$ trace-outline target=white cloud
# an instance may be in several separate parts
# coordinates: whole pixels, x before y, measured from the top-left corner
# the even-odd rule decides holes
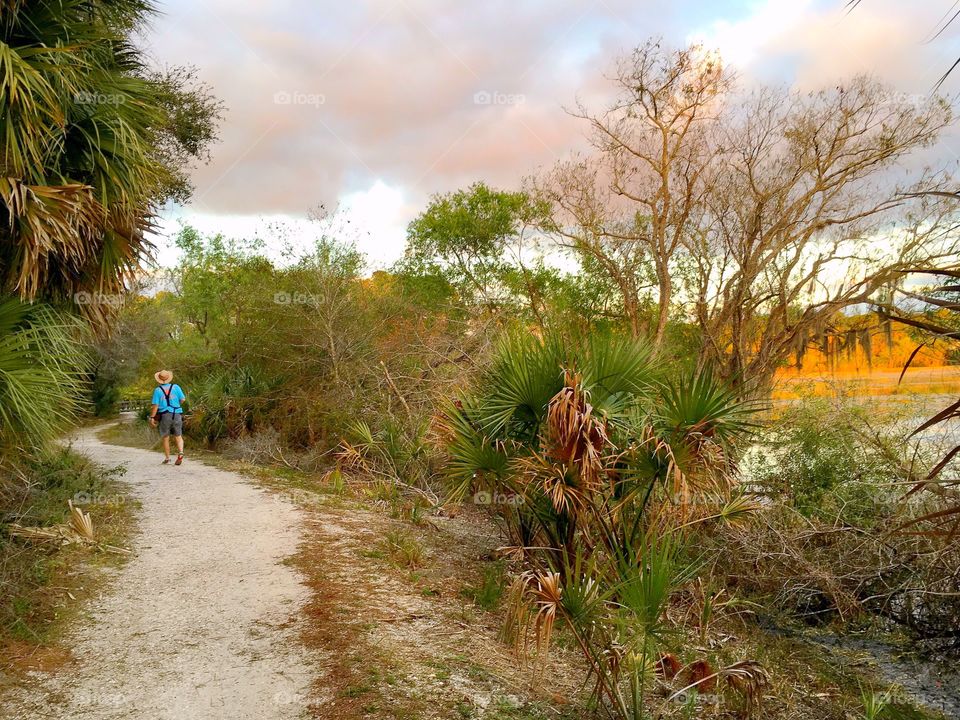
[[[418,209],[406,203],[404,191],[378,180],[366,190],[349,193],[343,197],[333,218],[327,224],[288,214],[243,215],[201,212],[169,207],[160,217],[154,239],[158,264],[167,267],[176,264],[180,254],[173,241],[183,225],[189,225],[205,236],[223,235],[226,239],[243,240],[264,239],[266,253],[273,261],[284,262],[288,248],[295,254],[309,250],[325,230],[340,240],[355,243],[356,247],[367,256],[369,268],[373,270],[387,267],[402,256],[405,245],[405,228]]]
[[[707,28],[692,32],[687,41],[703,43],[708,49],[718,50],[726,62],[741,67],[748,67],[757,60],[772,38],[777,38],[794,28],[809,15],[814,4],[812,0],[767,0],[755,4],[747,16],[737,20],[719,18],[710,23]]]
[[[919,45],[953,0],[907,3],[900,0],[869,0],[847,15],[842,0],[756,0],[744,9],[742,1],[678,0],[667,9],[652,0],[543,0],[466,3],[449,0],[367,0],[351,3],[305,0],[241,3],[224,0],[167,0],[161,17],[144,39],[158,63],[195,63],[229,108],[212,162],[194,173],[197,191],[190,209],[171,211],[162,222],[165,235],[184,217],[203,231],[250,237],[283,225],[302,244],[316,235],[316,227],[304,219],[308,208],[322,202],[349,211],[351,233],[376,266],[388,264],[402,253],[406,225],[433,192],[448,192],[480,179],[502,188],[518,187],[523,177],[581,146],[584,127],[562,111],[580,95],[592,108],[604,105],[610,85],[601,79],[614,57],[650,36],[663,35],[670,44],[694,39],[716,49],[749,80],[793,84],[802,90],[828,86],[857,72],[871,70],[908,95],[927,93],[941,73],[953,62],[960,22],[932,45]],[[475,104],[475,94],[484,91],[523,96],[518,105]],[[323,104],[277,104],[277,92],[323,96]],[[177,255],[164,247],[159,256],[164,263]]]
[[[911,93],[928,93],[942,73],[953,63],[956,45],[952,41],[960,30],[960,25],[952,26],[935,42],[923,44],[953,0],[937,0],[925,3],[905,3],[898,0],[876,0],[862,3],[848,13],[844,2],[763,0],[754,4],[745,16],[734,21],[721,16],[690,34],[688,38],[718,49],[726,60],[744,72],[748,79],[790,84],[804,92],[830,86],[859,73],[875,74],[900,90]]]
[[[380,268],[388,265],[402,256],[405,245],[405,227],[418,211],[405,202],[405,194],[401,189],[389,186],[379,179],[368,190],[348,194],[342,199],[341,208],[344,216],[353,227],[358,248],[367,255],[371,267]]]

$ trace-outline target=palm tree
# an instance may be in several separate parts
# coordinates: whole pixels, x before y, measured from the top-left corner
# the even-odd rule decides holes
[[[40,296],[58,300],[75,298],[77,293],[121,293],[125,282],[147,260],[151,247],[145,236],[155,209],[168,198],[186,196],[185,163],[202,156],[213,137],[220,106],[201,88],[189,89],[190,74],[176,71],[163,77],[149,72],[129,38],[153,13],[150,2],[139,0],[0,0],[0,293],[12,293],[27,301]],[[108,308],[97,302],[82,307],[87,316],[102,317]]]

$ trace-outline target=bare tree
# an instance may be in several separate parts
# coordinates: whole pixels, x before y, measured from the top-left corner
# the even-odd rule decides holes
[[[700,362],[717,364],[728,377],[767,384],[798,343],[816,335],[839,311],[869,300],[881,288],[896,282],[912,269],[934,266],[941,258],[954,256],[957,250],[955,202],[942,197],[910,198],[913,189],[943,186],[948,177],[925,172],[913,179],[901,167],[906,156],[934,142],[953,116],[948,103],[935,98],[920,106],[898,101],[878,82],[861,76],[846,86],[807,95],[760,91],[742,104],[743,113],[728,126],[724,141],[724,174],[709,191],[709,221],[688,238],[691,257],[697,269],[694,281],[694,313],[705,338]]]
[[[562,163],[536,183],[539,194],[555,207],[551,230],[576,254],[610,276],[622,294],[625,314],[635,335],[643,331],[640,313],[645,289],[656,288],[655,324],[651,329],[657,345],[661,343],[669,319],[675,290],[673,277],[675,257],[701,220],[716,151],[711,131],[733,78],[715,57],[696,45],[682,50],[667,50],[652,40],[622,60],[613,79],[619,95],[608,109],[595,115],[581,104],[574,114],[589,123],[591,142],[597,153],[591,158]]]
[[[703,334],[699,365],[712,365],[734,381],[766,386],[790,355],[821,336],[840,312],[873,299],[878,290],[899,282],[907,273],[957,256],[956,198],[944,191],[952,178],[945,172],[909,170],[917,150],[933,145],[954,117],[950,104],[936,96],[921,104],[903,98],[869,77],[859,77],[842,86],[808,94],[761,88],[749,95],[739,91],[719,60],[695,46],[671,52],[649,42],[624,59],[616,76],[619,98],[603,113],[593,116],[582,106],[576,114],[589,123],[594,154],[564,162],[534,182],[534,191],[554,208],[548,229],[579,257],[583,267],[608,277],[621,293],[624,317],[635,334],[649,332],[659,346],[672,313],[695,321]],[[655,306],[653,322],[644,323],[645,306]]]

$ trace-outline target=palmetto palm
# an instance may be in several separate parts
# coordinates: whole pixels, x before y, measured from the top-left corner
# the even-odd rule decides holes
[[[749,428],[749,414],[753,410],[707,375],[672,384],[659,381],[648,346],[641,340],[606,334],[569,338],[554,334],[543,338],[515,333],[502,342],[489,370],[477,384],[477,391],[450,404],[444,413],[452,497],[461,499],[474,489],[519,499],[510,505],[519,546],[549,546],[569,559],[577,543],[613,548],[631,544],[642,530],[644,512],[654,492],[667,487],[671,494],[688,495],[689,483],[707,481],[707,490],[717,490],[717,482],[730,479],[729,447]]]
[[[0,291],[17,293],[21,298],[67,298],[80,291],[110,293],[121,291],[124,279],[139,267],[151,249],[144,235],[155,207],[184,186],[181,152],[202,151],[203,141],[191,149],[183,127],[176,127],[185,97],[172,85],[148,74],[128,36],[151,13],[150,3],[137,0],[5,0],[0,3]],[[200,125],[215,117],[218,109],[203,117],[203,100],[199,100]],[[199,135],[209,138],[209,127]]]
[[[503,509],[526,569],[516,582],[506,636],[525,639],[532,631],[540,648],[547,644],[555,621],[567,625],[590,666],[595,694],[612,716],[636,720],[645,716],[646,690],[664,640],[663,614],[673,593],[694,575],[699,564],[686,547],[690,527],[696,523],[730,518],[751,508],[730,492],[735,465],[731,450],[751,427],[750,416],[754,410],[707,374],[671,382],[657,377],[657,365],[642,340],[598,334],[587,337],[512,335],[503,341],[488,372],[477,383],[476,391],[448,405],[445,414],[452,493],[461,498],[474,488],[514,500]],[[718,501],[720,509],[693,508],[690,498],[695,489]]]
[[[79,410],[75,389],[82,384],[88,356],[83,344],[84,326],[75,319],[39,305],[28,305],[16,299],[0,300],[0,447],[26,440],[28,450],[51,439],[70,422]]]
[[[593,414],[609,426],[620,426],[627,422],[632,409],[650,394],[654,378],[649,351],[641,342],[624,337],[600,335],[572,340],[554,334],[543,338],[515,332],[501,341],[491,366],[477,384],[478,393],[464,396],[449,405],[445,413],[449,444],[448,475],[454,482],[451,495],[461,499],[474,484],[500,490],[499,483],[508,483],[513,470],[510,460],[541,450],[546,430],[551,401],[564,389],[571,373],[578,375],[578,388],[588,394]]]

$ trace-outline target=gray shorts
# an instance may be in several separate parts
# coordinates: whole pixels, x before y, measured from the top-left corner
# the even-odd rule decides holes
[[[164,413],[159,416],[159,432],[162,437],[172,435],[177,437],[182,436],[183,418],[182,413]]]

